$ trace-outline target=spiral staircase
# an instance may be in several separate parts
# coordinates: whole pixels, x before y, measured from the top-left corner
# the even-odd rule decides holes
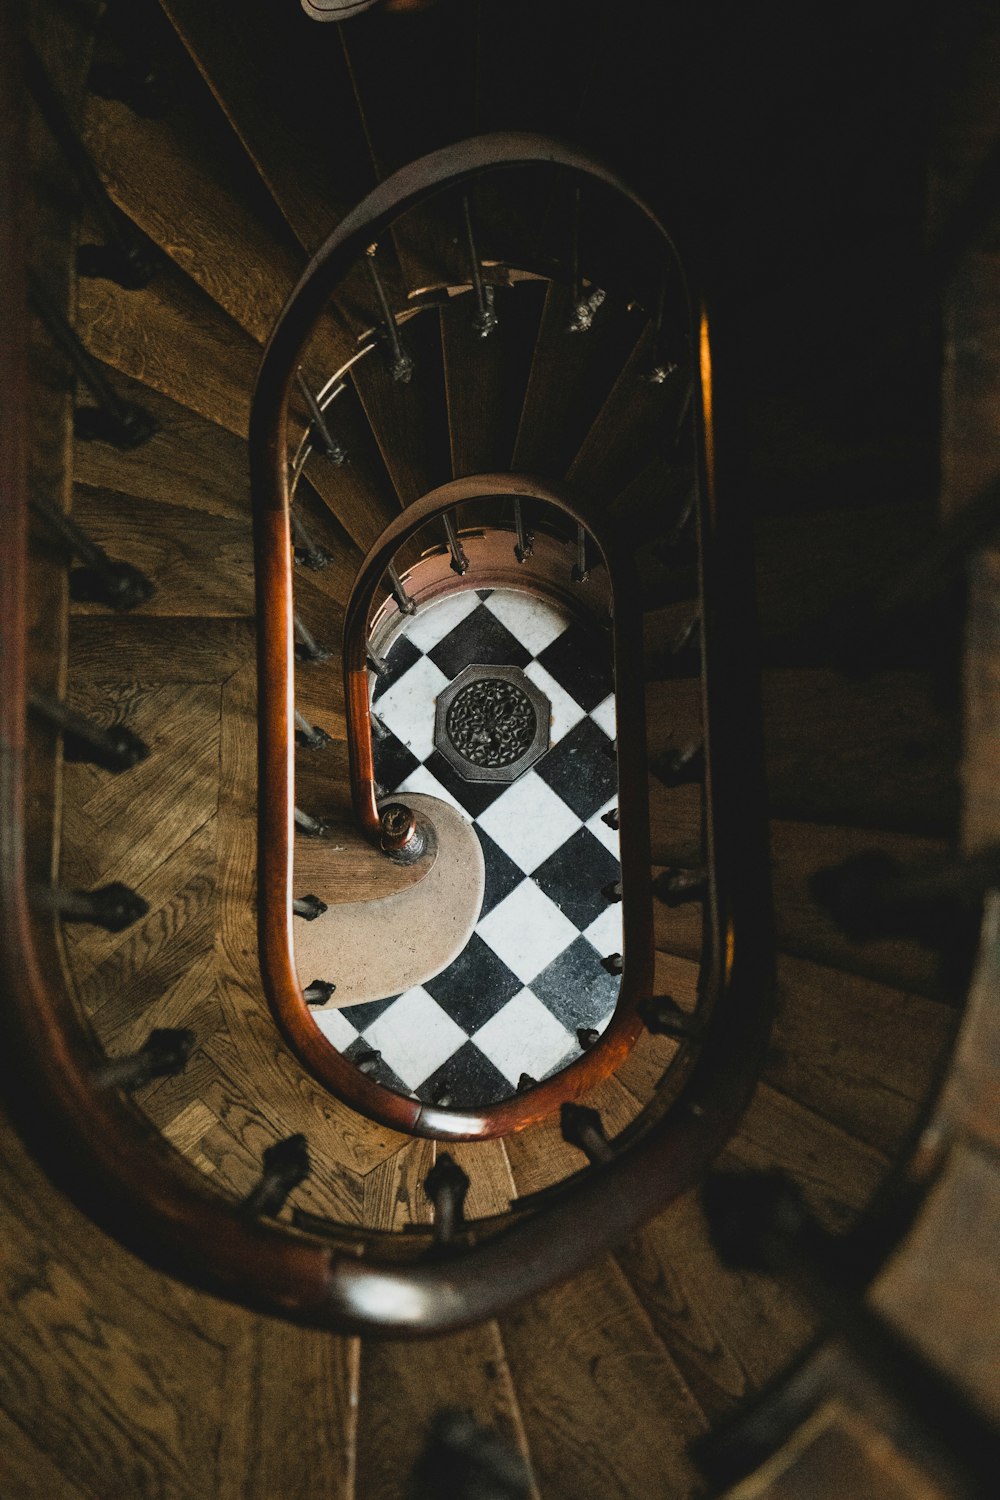
[[[898,170],[875,259],[900,277],[879,292],[864,372],[848,336],[799,380],[780,307],[847,306],[861,279],[821,295],[780,239],[782,167],[749,175],[771,237],[760,254],[689,172],[747,160],[729,138],[737,39],[715,60],[710,21],[484,1],[316,26],[294,4],[37,4],[28,7],[24,80],[7,79],[11,191],[25,204],[25,233],[4,280],[13,328],[5,375],[11,580],[4,667],[7,1150],[0,1470],[4,1496],[624,1496],[985,1494],[996,1449],[996,986],[995,827],[995,467],[981,389],[996,379],[981,107],[996,28],[972,5],[938,88],[951,113],[930,206],[935,250],[946,315],[943,517],[933,514],[933,319],[915,291],[921,192],[899,123],[877,165]],[[410,607],[501,586],[555,599],[614,639],[622,949],[616,1013],[546,1080],[526,1079],[500,1104],[413,1097],[386,1082],[371,1048],[336,1049],[317,1023],[341,974],[296,975],[295,952],[317,879],[325,905],[415,900],[429,874],[415,826],[387,810],[369,697]],[[873,81],[826,165],[851,175],[887,111],[915,107],[918,48],[887,102]],[[943,576],[971,552],[966,636]],[[703,102],[680,59],[662,89],[667,42],[713,80]],[[889,14],[866,21],[872,57],[896,56]],[[816,415],[849,374],[857,385],[825,433]],[[685,118],[690,162],[665,144]]]

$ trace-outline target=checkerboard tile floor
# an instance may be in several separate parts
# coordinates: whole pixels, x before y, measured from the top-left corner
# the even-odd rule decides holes
[[[480,919],[466,949],[444,972],[399,996],[315,1015],[327,1038],[350,1058],[377,1051],[370,1076],[399,1092],[462,1108],[495,1103],[515,1093],[523,1074],[540,1081],[580,1055],[579,1029],[603,1030],[613,1011],[621,982],[602,962],[621,949],[621,908],[604,893],[619,877],[618,836],[604,818],[618,804],[610,633],[581,622],[548,601],[515,590],[468,591],[426,607],[404,621],[384,656],[388,668],[374,681],[373,710],[381,729],[374,742],[376,775],[385,792],[425,792],[448,801],[472,821],[483,848],[487,881]],[[512,784],[465,781],[434,747],[435,702],[441,691],[470,663],[519,666],[551,703],[550,745],[546,754]]]

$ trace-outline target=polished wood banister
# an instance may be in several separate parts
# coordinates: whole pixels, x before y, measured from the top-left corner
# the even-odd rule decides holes
[[[720,817],[710,840],[723,888],[708,903],[720,959],[713,971],[714,1005],[704,1045],[680,1096],[633,1149],[572,1183],[547,1213],[518,1222],[481,1245],[467,1245],[407,1267],[363,1261],[286,1227],[253,1220],[182,1159],[120,1090],[100,1085],[100,1046],[60,980],[45,975],[46,960],[57,970],[52,923],[31,918],[25,882],[26,632],[28,529],[24,330],[26,314],[17,214],[0,218],[0,299],[7,336],[0,344],[0,526],[6,542],[6,587],[0,635],[0,979],[4,995],[2,1067],[5,1090],[20,1128],[51,1174],[94,1219],[151,1264],[252,1307],[315,1325],[400,1337],[435,1334],[492,1316],[580,1269],[690,1186],[733,1128],[749,1097],[762,1061],[769,1023],[771,942],[767,919],[766,843],[753,742],[753,714],[738,723],[728,714],[723,683],[706,689],[706,746],[712,776],[732,807],[750,798],[730,837]],[[274,836],[287,854],[291,843],[293,750],[291,561],[285,485],[285,430],[280,408],[288,380],[274,377],[293,338],[279,327],[264,364],[269,378],[255,407],[253,461],[261,632],[259,654],[268,728],[262,739],[262,766],[284,776],[283,791],[265,810],[261,840]],[[741,601],[748,568],[742,540],[722,524],[711,474],[702,500],[705,534],[716,551],[705,588],[732,584]],[[453,177],[458,161],[470,176],[511,140],[484,139],[467,148],[450,148],[410,171],[412,202],[431,181]],[[290,894],[278,913],[261,910],[262,950],[272,954],[264,979],[298,989],[290,958]],[[11,47],[0,47],[0,111],[14,143],[21,114]],[[346,262],[358,250],[370,223],[369,205],[361,205],[338,242]],[[582,157],[521,137],[527,162],[568,158],[578,170],[589,170]],[[723,660],[745,670],[745,621],[737,616]],[[710,662],[722,623],[720,596],[706,614],[706,654]],[[2,155],[4,186],[14,190],[20,158],[15,145]],[[375,192],[384,216],[394,213],[396,190],[390,181]],[[323,304],[308,282],[304,305]]]

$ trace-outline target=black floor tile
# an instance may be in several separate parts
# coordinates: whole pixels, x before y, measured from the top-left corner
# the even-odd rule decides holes
[[[532,878],[545,893],[582,932],[609,905],[601,890],[620,876],[620,864],[603,844],[582,826],[560,848],[532,873]]]
[[[572,1033],[582,1026],[596,1026],[609,1014],[618,999],[621,978],[610,974],[601,966],[601,957],[584,937],[580,937],[531,982],[531,990]]]
[[[473,818],[479,817],[507,788],[505,783],[472,782],[465,780],[438,750],[434,750],[425,763],[427,768]]]
[[[342,1008],[342,1014],[359,1032],[363,1032],[374,1023],[400,996],[393,996],[384,999]]]
[[[441,1006],[452,1019],[470,1035],[486,1022],[522,988],[521,982],[477,934],[473,934],[467,946],[455,961],[439,975],[425,982],[423,987]]]
[[[485,886],[483,902],[480,914],[480,921],[526,878],[523,871],[486,833],[484,829],[476,825],[476,832],[483,850],[485,867]]]
[[[499,620],[491,611],[480,605],[468,615],[428,653],[429,657],[449,679],[453,679],[469,664],[525,666],[531,659],[531,654]]]
[[[449,1105],[459,1108],[471,1108],[496,1103],[513,1095],[515,1091],[509,1082],[471,1040],[463,1046],[424,1082],[416,1092],[419,1098],[426,1103],[434,1102],[434,1095],[446,1088]]]
[[[418,661],[423,654],[405,635],[401,635],[391,646],[386,656],[387,670],[377,676],[373,693],[373,702],[377,702],[384,692]]]
[[[373,758],[376,781],[388,791],[393,791],[421,764],[408,748],[385,726],[385,733],[380,737],[373,732]]]
[[[615,794],[617,787],[617,766],[612,743],[591,718],[587,717],[581,721],[535,764],[534,769],[550,788],[558,794],[584,822]]]
[[[538,661],[578,703],[589,712],[613,691],[612,649],[609,635],[574,622],[540,653]]]

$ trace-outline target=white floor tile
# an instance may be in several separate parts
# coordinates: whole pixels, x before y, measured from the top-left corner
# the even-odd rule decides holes
[[[317,1026],[330,1043],[339,1051],[343,1052],[356,1040],[360,1033],[338,1009],[328,1011],[311,1011],[310,1013]]]
[[[515,782],[480,816],[478,821],[488,834],[526,873],[530,873],[566,841],[580,825],[580,821],[562,799],[533,771],[528,771]]]
[[[504,589],[494,590],[485,605],[535,657],[555,640],[571,623],[570,613],[547,601],[527,593]]]
[[[376,714],[387,726],[412,752],[421,762],[430,755],[434,747],[435,700],[447,685],[448,679],[429,658],[423,657],[382,695],[374,706]]]
[[[365,1041],[381,1053],[384,1060],[410,1089],[416,1089],[467,1040],[466,1034],[421,986],[406,992],[378,1018],[365,1034]]]
[[[469,588],[446,598],[420,607],[415,614],[408,619],[404,632],[408,640],[420,650],[428,652],[477,607],[481,602],[475,589]]]
[[[617,860],[619,857],[619,833],[607,825],[603,820],[604,815],[616,807],[618,800],[615,795],[590,818],[585,825],[613,855]]]
[[[622,951],[623,934],[622,927],[622,903],[611,903],[582,934],[603,957]]]
[[[475,1043],[512,1084],[517,1084],[523,1072],[539,1080],[573,1048],[574,1038],[549,1010],[526,987],[516,995],[475,1034]]]
[[[584,710],[537,661],[531,661],[525,669],[525,674],[548,698],[551,705],[550,728],[550,747],[555,744],[585,716]]]
[[[616,733],[615,695],[612,693],[591,711],[591,717],[611,740],[615,740]]]
[[[523,983],[527,984],[579,936],[576,927],[532,881],[523,881],[480,922],[477,929],[479,935]]]

